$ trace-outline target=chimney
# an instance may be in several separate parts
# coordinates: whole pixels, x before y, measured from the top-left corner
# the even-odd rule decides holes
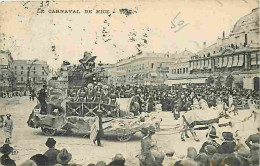
[[[223,31],[223,40],[225,37],[225,31]]]
[[[206,47],[206,42],[203,42],[203,49],[207,48]]]

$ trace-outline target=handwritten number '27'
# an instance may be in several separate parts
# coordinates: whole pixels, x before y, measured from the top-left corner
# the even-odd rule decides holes
[[[171,22],[172,26],[171,24],[171,29],[177,29],[174,31],[175,33],[179,31],[183,28],[188,25],[188,23],[184,24],[186,23],[182,20],[179,20],[178,17],[180,15],[180,11],[174,18]]]

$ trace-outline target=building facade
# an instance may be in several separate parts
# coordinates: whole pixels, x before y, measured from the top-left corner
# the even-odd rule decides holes
[[[143,53],[139,55],[132,56],[124,59],[120,59],[114,66],[109,69],[108,74],[108,83],[111,84],[119,84],[117,85],[125,84],[129,84],[150,85],[154,85],[163,84],[165,80],[167,80],[168,79],[169,69],[170,64],[172,63],[173,55],[172,55],[168,53],[157,53],[151,52],[153,53]]]
[[[0,90],[1,92],[6,91],[12,91],[15,85],[13,71],[12,72],[13,59],[11,53],[8,51],[6,51],[0,50]]]
[[[50,73],[48,64],[44,61],[40,61],[36,59],[37,60],[14,60],[13,63],[13,70],[15,78],[16,86],[16,90],[18,90],[22,91],[27,90],[31,88],[38,90],[42,88],[43,85],[47,83],[47,81],[49,74]]]
[[[235,77],[234,85],[238,85],[242,83],[244,88],[251,89],[259,90],[259,76],[260,56],[259,21],[259,8],[255,8],[257,9],[253,9],[251,13],[239,19],[234,26],[229,36],[226,38],[224,31],[222,38],[218,38],[216,43],[215,43],[210,46],[205,48],[194,55],[189,61],[190,74],[211,74],[215,76],[221,75],[225,77],[230,74]]]

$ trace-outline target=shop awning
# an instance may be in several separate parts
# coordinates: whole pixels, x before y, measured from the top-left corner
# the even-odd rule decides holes
[[[193,69],[197,69],[197,62],[195,60],[193,63]]]
[[[205,65],[203,66],[207,69],[209,64],[209,60],[205,60]]]
[[[238,66],[243,66],[244,62],[244,55],[239,55],[239,59],[237,67]]]
[[[211,69],[211,60],[208,60],[208,69]]]
[[[201,69],[204,69],[204,60],[203,60],[199,63],[201,63]]]
[[[237,66],[238,64],[238,56],[233,56],[234,60],[233,58],[233,62],[232,66]]]
[[[251,54],[251,59],[250,57],[251,63],[251,65],[256,65],[257,63],[256,54]]]
[[[228,68],[232,67],[232,65],[233,59],[231,55],[229,58],[228,56],[228,61],[227,66]]]
[[[193,62],[190,62],[190,70],[193,70]]]
[[[222,57],[218,58],[218,67],[221,68],[222,66]]]
[[[200,61],[197,61],[197,69],[200,69],[201,68],[200,63]]]
[[[224,56],[223,61],[222,67],[226,67],[227,66],[228,58],[229,57],[225,57]]]

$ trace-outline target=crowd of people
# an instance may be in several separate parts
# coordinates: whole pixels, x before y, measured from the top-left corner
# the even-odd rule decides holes
[[[45,144],[48,149],[46,152],[37,154],[34,155],[20,165],[21,166],[81,166],[80,164],[76,164],[71,162],[72,158],[72,154],[68,152],[69,151],[65,148],[61,149],[61,150],[56,148],[56,140],[53,138],[48,138]],[[0,149],[0,153],[4,154],[0,158],[1,165],[6,166],[16,166],[15,160],[12,160],[10,157],[11,154],[15,154],[15,152],[14,148],[9,145],[11,144],[4,144]],[[125,164],[125,159],[122,154],[118,153],[113,157],[111,162],[107,164],[103,161],[100,161],[95,164],[93,163],[88,164],[88,166],[124,166]]]
[[[235,111],[236,111],[238,105],[244,105],[243,100],[247,101],[247,105],[257,104],[256,102],[260,97],[259,91],[256,91],[244,89],[232,89],[225,87],[221,87],[205,85],[195,85],[193,84],[185,85],[185,87],[179,86],[150,86],[128,85],[124,86],[104,85],[99,85],[88,84],[87,88],[82,87],[79,89],[68,89],[68,95],[76,101],[83,102],[102,102],[106,104],[115,104],[116,98],[128,98],[135,97],[136,101],[140,106],[140,112],[144,111],[149,112],[153,111],[156,103],[162,104],[162,111],[173,111],[177,120],[180,111],[187,111],[192,109],[192,106],[200,105],[199,101],[205,101],[209,107],[215,107],[218,105],[223,105],[224,109],[233,106]],[[236,114],[237,112],[233,113]]]

